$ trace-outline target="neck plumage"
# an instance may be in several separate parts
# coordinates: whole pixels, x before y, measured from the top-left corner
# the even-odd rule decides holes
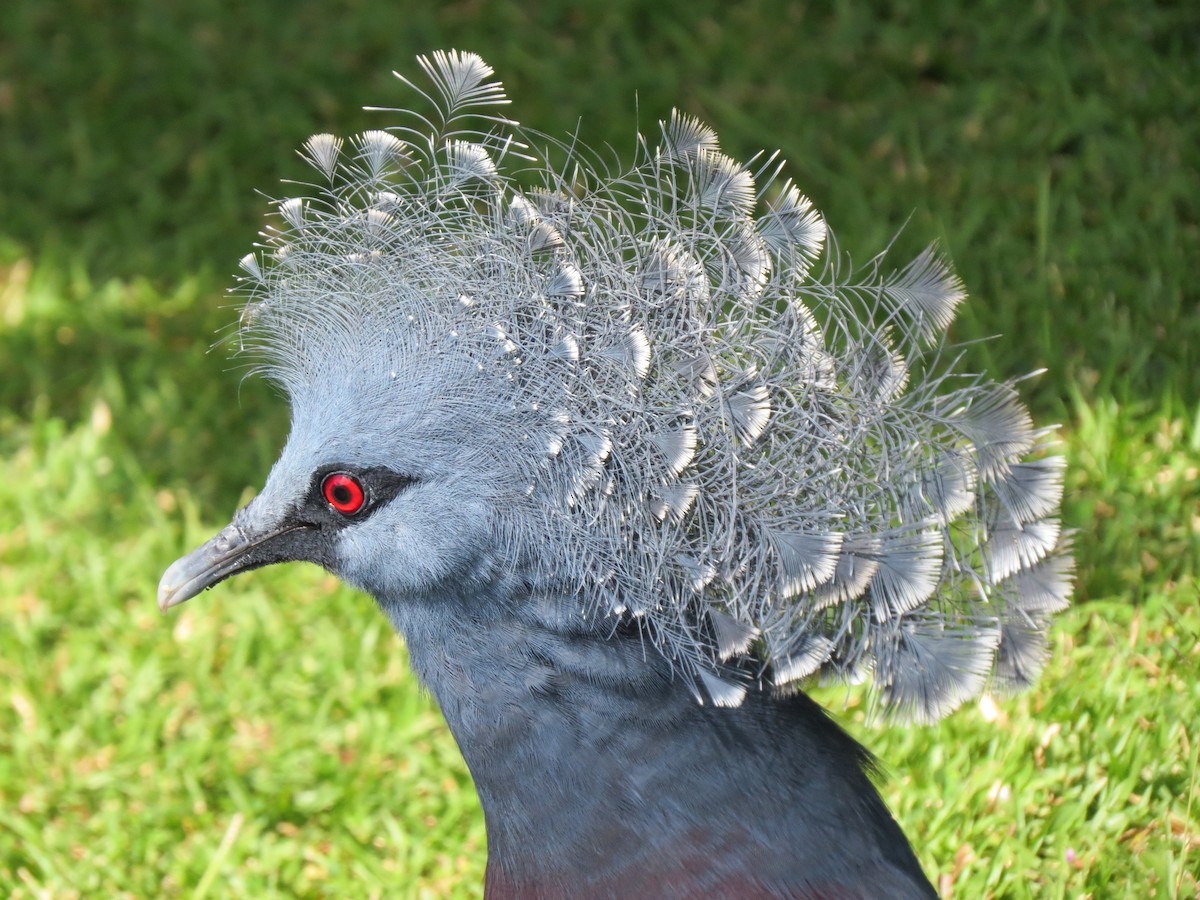
[[[486,817],[489,852],[487,888],[488,897],[727,897],[898,898],[935,896],[907,842],[866,775],[870,756],[805,695],[775,696],[752,689],[741,707],[731,709],[699,704],[681,677],[672,678],[665,661],[634,634],[566,634],[524,620],[513,607],[498,617],[492,604],[485,619],[457,603],[386,603],[382,604],[407,641],[414,670],[436,697],[473,775]]]

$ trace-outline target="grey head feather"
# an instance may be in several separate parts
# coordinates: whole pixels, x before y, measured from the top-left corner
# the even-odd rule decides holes
[[[282,199],[261,251],[246,257],[240,344],[287,393],[293,409],[293,437],[267,488],[274,491],[325,459],[394,454],[407,471],[458,480],[456,502],[408,497],[409,515],[446,518],[434,564],[396,585],[379,565],[346,576],[377,594],[413,591],[468,568],[479,578],[510,578],[565,598],[562,608],[600,628],[630,618],[707,703],[738,704],[749,681],[874,676],[886,709],[919,720],[935,720],[986,688],[1027,686],[1045,659],[1045,631],[1072,591],[1069,538],[1057,521],[1064,469],[1011,385],[960,371],[946,333],[966,293],[933,246],[895,273],[878,261],[849,276],[820,215],[768,156],[747,167],[721,153],[714,130],[677,112],[619,173],[577,144],[559,145],[497,113],[508,101],[491,68],[476,54],[448,50],[418,59],[430,86],[410,85],[425,112],[399,112],[399,123],[348,140],[316,134],[300,152],[318,177],[302,194]],[[420,557],[402,535],[361,550],[363,555]],[[535,145],[565,160],[541,163]]]

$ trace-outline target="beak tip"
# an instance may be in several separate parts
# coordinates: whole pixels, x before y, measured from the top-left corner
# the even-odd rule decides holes
[[[164,579],[159,585],[157,593],[157,605],[160,613],[165,615],[171,607],[176,605],[181,601],[176,600],[176,591],[175,587]]]
[[[203,587],[203,582],[198,587],[192,583],[196,582],[195,573],[191,572],[190,555],[175,562],[165,571],[158,585],[156,600],[160,613],[165,614],[173,607],[181,604],[189,599]]]

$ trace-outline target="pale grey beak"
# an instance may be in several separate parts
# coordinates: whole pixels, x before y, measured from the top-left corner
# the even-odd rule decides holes
[[[250,545],[244,533],[237,525],[231,523],[202,545],[171,564],[163,574],[158,587],[157,600],[160,611],[165,612],[170,608],[185,602],[239,569],[239,565]]]
[[[157,601],[160,611],[165,612],[171,607],[181,604],[232,575],[272,563],[307,558],[301,547],[303,535],[298,532],[314,533],[313,526],[292,521],[264,534],[246,530],[235,520],[202,545],[170,565],[164,573],[158,586]]]

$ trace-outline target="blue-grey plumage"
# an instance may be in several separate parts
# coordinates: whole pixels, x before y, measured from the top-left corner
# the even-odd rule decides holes
[[[578,143],[562,147],[498,114],[507,97],[479,56],[452,51],[421,58],[430,110],[348,141],[317,134],[302,152],[321,180],[304,196],[281,200],[261,252],[247,256],[241,345],[286,392],[293,411],[291,435],[263,490],[222,534],[166,571],[158,598],[163,609],[238,571],[281,560],[312,559],[373,595],[408,642],[415,670],[438,698],[478,783],[488,820],[493,894],[628,893],[630,873],[619,860],[659,861],[642,871],[655,895],[713,893],[815,896],[928,895],[920,867],[862,772],[868,758],[792,686],[805,677],[875,678],[885,710],[928,722],[985,690],[1025,687],[1043,664],[1048,620],[1067,604],[1073,566],[1058,518],[1063,462],[1046,452],[1052,432],[1035,428],[1013,385],[958,371],[946,334],[965,291],[932,248],[891,275],[875,264],[846,279],[821,216],[790,182],[779,184],[776,157],[755,158],[755,171],[722,154],[712,129],[677,113],[627,170],[613,173]],[[537,145],[567,158],[556,165],[538,161]]]

